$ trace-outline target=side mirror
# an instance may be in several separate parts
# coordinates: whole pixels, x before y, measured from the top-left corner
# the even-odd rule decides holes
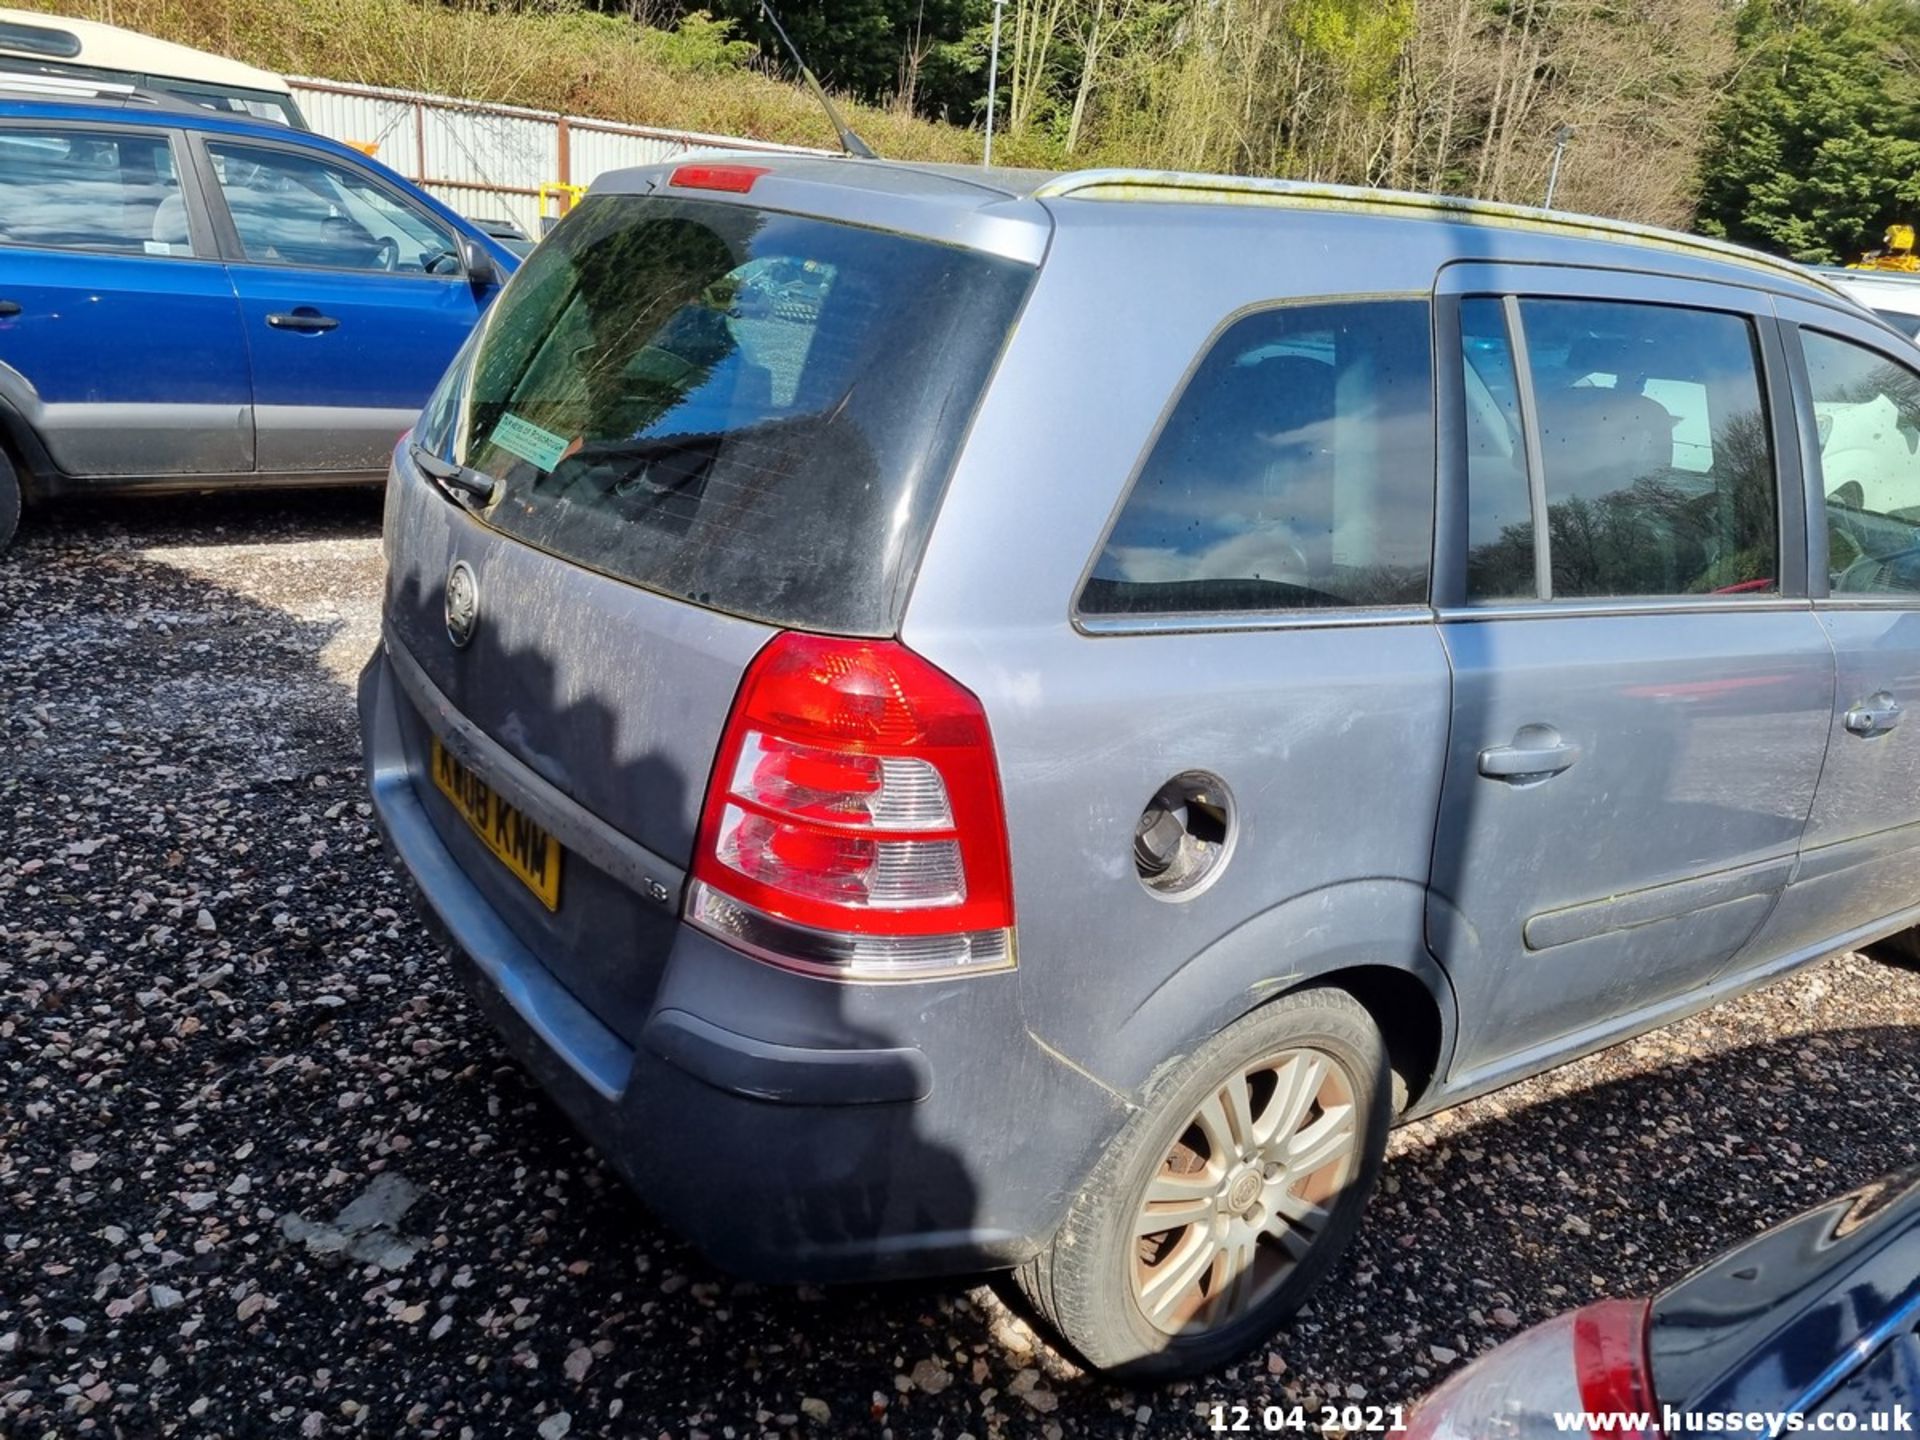
[[[465,238],[461,241],[460,254],[462,264],[470,284],[476,292],[483,292],[497,287],[501,282],[499,270],[490,252],[475,239]]]

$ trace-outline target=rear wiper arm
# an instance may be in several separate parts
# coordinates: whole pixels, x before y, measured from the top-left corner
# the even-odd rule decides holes
[[[457,490],[480,501],[483,506],[491,504],[499,491],[499,481],[472,468],[439,458],[416,441],[410,444],[409,453],[415,464],[427,475],[443,487]]]

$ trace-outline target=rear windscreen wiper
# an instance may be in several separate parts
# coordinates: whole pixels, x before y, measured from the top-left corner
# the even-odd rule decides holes
[[[499,491],[499,481],[469,467],[445,460],[433,454],[416,441],[409,446],[410,456],[420,470],[444,488],[459,491],[480,501],[482,506],[491,505]]]

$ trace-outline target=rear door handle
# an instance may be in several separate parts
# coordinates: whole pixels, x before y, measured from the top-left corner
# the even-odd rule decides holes
[[[1870,738],[1888,733],[1899,723],[1903,710],[1897,700],[1888,692],[1882,690],[1851,706],[1843,715],[1843,724],[1850,733],[1863,738]]]
[[[310,310],[303,309],[288,313],[271,313],[266,316],[266,323],[273,328],[308,333],[319,333],[337,328],[340,322],[335,318]]]
[[[22,307],[19,303],[8,300],[0,300],[0,318],[6,318],[16,316],[22,313]]]
[[[1521,728],[1511,744],[1493,747],[1481,751],[1478,757],[1479,775],[1519,786],[1540,782],[1565,771],[1578,761],[1582,753],[1580,747],[1564,742],[1553,726],[1529,725]]]

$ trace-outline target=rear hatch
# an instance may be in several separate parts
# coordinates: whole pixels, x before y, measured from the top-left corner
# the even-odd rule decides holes
[[[782,628],[851,636],[891,636],[959,445],[1035,271],[1030,259],[947,242],[956,211],[1022,205],[993,190],[916,172],[807,162],[795,177],[729,166],[686,167],[702,185],[670,184],[668,171],[627,177],[624,192],[592,195],[528,259],[432,399],[389,492],[387,640],[401,684],[409,767],[443,841],[517,934],[577,996],[631,1042],[644,1018],[695,843],[708,776],[746,666]],[[550,874],[542,834],[568,841]],[[502,819],[489,790],[513,800],[517,818]],[[466,488],[427,475],[462,466]]]

